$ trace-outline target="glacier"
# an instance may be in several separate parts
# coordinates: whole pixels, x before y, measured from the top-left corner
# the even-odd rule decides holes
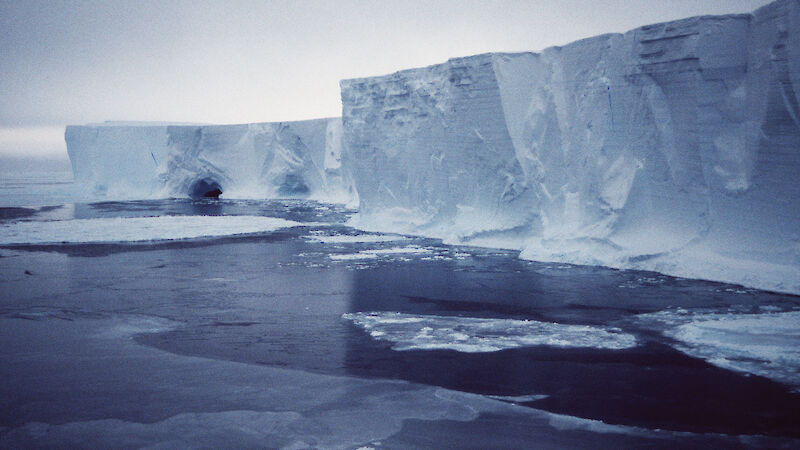
[[[341,203],[352,203],[357,201],[351,180],[341,167],[341,143],[342,127],[340,118],[303,121],[225,125],[182,125],[111,122],[81,126],[67,126],[65,138],[76,184],[82,189],[102,198],[121,199],[201,197],[219,195],[230,198],[306,198]]]
[[[640,27],[624,34],[607,34],[534,53],[495,53],[452,59],[442,64],[382,76],[341,81],[346,165],[350,166],[360,198],[360,212],[354,223],[359,228],[436,236],[448,242],[518,249],[524,259],[650,270],[671,275],[737,283],[777,291],[800,293],[800,16],[800,0],[778,0],[748,15],[706,16]]]
[[[526,259],[648,270],[676,276],[736,283],[764,289],[800,294],[800,14],[800,0],[777,0],[749,14],[696,17],[638,28],[623,34],[606,34],[534,53],[493,53],[451,59],[445,63],[386,75],[341,81],[342,117],[309,121],[234,125],[154,125],[108,124],[67,127],[65,136],[77,186],[107,198],[153,198],[203,196],[218,186],[224,198],[305,198],[348,203],[360,210],[350,223],[359,229],[438,237],[450,243],[517,249]]]

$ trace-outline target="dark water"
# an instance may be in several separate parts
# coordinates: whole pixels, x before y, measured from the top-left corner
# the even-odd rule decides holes
[[[637,315],[669,309],[757,312],[765,306],[787,312],[800,306],[797,297],[696,280],[678,279],[651,273],[522,261],[515,252],[445,246],[433,239],[409,238],[401,242],[323,243],[310,238],[317,236],[358,234],[343,224],[353,211],[311,202],[164,201],[80,204],[60,214],[76,218],[133,217],[159,215],[263,215],[305,222],[304,226],[259,235],[154,243],[67,244],[8,247],[0,250],[35,254],[59,267],[59,276],[42,276],[48,269],[41,267],[17,267],[6,259],[6,267],[40,277],[40,283],[19,293],[19,285],[3,283],[1,313],[6,316],[41,309],[102,314],[146,314],[177,321],[183,325],[171,331],[137,335],[136,342],[178,354],[337,375],[376,379],[399,379],[461,391],[499,396],[541,396],[517,403],[555,413],[644,428],[713,433],[800,437],[800,397],[790,387],[763,377],[723,369],[678,351],[662,330],[637,319]],[[618,328],[637,337],[638,346],[619,350],[541,346],[515,348],[487,353],[468,353],[451,350],[393,350],[390,342],[378,340],[342,317],[343,313],[389,311],[416,315],[528,320]],[[17,426],[32,421],[69,422],[70,411],[19,407],[37,395],[4,383],[2,395],[13,392],[17,405],[6,405],[0,416],[0,426]],[[398,247],[415,246],[426,252],[389,254],[370,259],[334,259],[330,256]],[[38,212],[24,216],[8,213],[13,219],[36,220]],[[406,430],[427,425],[408,421]]]

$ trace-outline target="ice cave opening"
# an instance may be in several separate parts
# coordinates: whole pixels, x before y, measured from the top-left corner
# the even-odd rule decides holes
[[[189,192],[190,197],[194,199],[207,198],[218,198],[223,192],[220,184],[212,178],[204,178],[194,182],[190,187]]]
[[[284,179],[278,190],[280,195],[292,197],[301,197],[306,196],[310,193],[310,189],[301,175],[293,174],[287,174]]]

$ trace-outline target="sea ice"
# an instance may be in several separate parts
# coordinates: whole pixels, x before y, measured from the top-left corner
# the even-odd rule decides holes
[[[789,385],[800,391],[800,316],[800,311],[776,312],[749,314],[734,312],[721,312],[691,313],[685,310],[669,310],[640,316],[640,320],[660,323],[666,326],[664,334],[678,341],[677,348],[688,355],[703,359],[714,365],[727,369],[763,376]]]
[[[299,225],[299,223],[277,218],[254,216],[160,216],[156,217],[75,219],[67,220],[0,223],[0,245],[28,244],[123,242],[153,241],[225,236],[241,234],[262,233]]]
[[[559,347],[576,348],[580,347],[618,350],[637,346],[636,336],[622,332],[617,328],[582,325],[572,325],[524,320],[426,315],[414,315],[395,312],[360,312],[343,314],[343,318],[351,321],[376,339],[392,343],[392,348],[397,351],[416,350],[452,350],[469,353],[491,352],[521,347],[542,345]]]
[[[389,242],[400,241],[409,239],[408,237],[395,235],[380,235],[370,234],[348,235],[318,235],[307,236],[306,239],[327,244],[360,243],[368,243]]]
[[[351,254],[329,254],[330,258],[336,260],[347,260],[370,259],[375,259],[379,257],[383,257],[395,255],[410,254],[421,254],[432,253],[429,249],[416,246],[407,246],[405,247],[394,247],[390,248],[365,250]]]

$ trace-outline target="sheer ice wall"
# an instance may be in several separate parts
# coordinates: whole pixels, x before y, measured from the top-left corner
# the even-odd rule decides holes
[[[65,137],[76,184],[104,198],[158,198],[191,196],[197,183],[205,179],[220,185],[224,198],[309,198],[346,203],[354,201],[355,196],[350,177],[341,170],[341,120],[337,118],[293,122],[198,126],[186,125],[161,125],[107,124],[67,127]]]
[[[343,119],[219,126],[113,125],[67,127],[66,140],[77,184],[108,198],[188,197],[199,180],[218,183],[225,198],[308,198],[360,204],[359,227],[433,235],[457,242],[521,249],[524,258],[653,270],[675,275],[733,282],[800,294],[800,0],[779,0],[749,15],[691,18],[588,39],[538,53],[489,54],[451,60],[444,64],[384,76],[342,81]]]
[[[360,199],[359,227],[425,234],[460,242],[522,249],[523,258],[652,270],[674,275],[732,282],[800,294],[800,0],[779,0],[748,15],[700,17],[642,27],[623,34],[602,35],[538,53],[488,54],[450,60],[444,64],[377,77],[342,81],[345,164],[352,173]]]

